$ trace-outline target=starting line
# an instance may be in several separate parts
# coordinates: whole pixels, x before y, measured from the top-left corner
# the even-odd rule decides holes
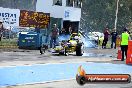
[[[123,64],[119,64],[103,63],[96,63],[86,62],[84,63],[70,63],[46,64],[39,64],[27,66],[20,66],[4,67],[0,67],[0,86],[6,86],[17,85],[30,84],[37,83],[48,82],[60,80],[74,79],[76,75],[77,71],[77,68],[81,65],[85,70],[87,74],[132,74],[132,66],[127,65]]]

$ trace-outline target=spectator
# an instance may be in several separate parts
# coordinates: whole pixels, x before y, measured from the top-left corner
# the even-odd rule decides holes
[[[116,49],[116,41],[118,33],[117,33],[115,29],[114,28],[111,34],[111,48],[113,48],[113,43],[114,45],[114,49]]]
[[[66,31],[63,27],[60,32],[60,34],[66,34]]]
[[[132,31],[130,31],[130,37],[132,40]]]
[[[67,0],[68,4],[68,6],[72,6],[73,8],[73,0]]]
[[[54,4],[57,5],[61,6],[61,4],[59,0]]]
[[[104,32],[104,39],[102,44],[102,48],[106,48],[106,45],[108,41],[108,38],[110,34],[108,30],[108,28],[106,28]]]
[[[127,59],[127,55],[128,45],[129,35],[127,30],[128,29],[124,28],[124,31],[121,35],[121,45],[122,57],[121,61],[124,61],[124,52]]]
[[[71,24],[69,27],[69,34],[72,34],[73,30]]]
[[[51,35],[50,48],[54,48],[52,46],[53,44],[55,48],[56,42],[56,41],[58,38],[59,32],[59,28],[58,30],[56,23],[55,25],[54,23],[53,28],[51,32]]]
[[[0,20],[0,42],[2,40],[2,36],[4,28],[3,25],[2,20]]]

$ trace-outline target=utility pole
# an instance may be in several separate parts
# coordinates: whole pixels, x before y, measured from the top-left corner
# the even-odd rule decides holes
[[[114,26],[115,30],[117,30],[117,26],[118,14],[118,10],[119,4],[119,0],[117,0],[117,2],[116,13],[115,24],[115,28]]]

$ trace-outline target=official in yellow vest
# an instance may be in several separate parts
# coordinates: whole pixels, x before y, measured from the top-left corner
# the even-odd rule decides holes
[[[127,53],[128,47],[129,35],[126,28],[125,27],[124,31],[121,36],[121,45],[122,57],[121,61],[124,61],[124,52],[127,59]]]

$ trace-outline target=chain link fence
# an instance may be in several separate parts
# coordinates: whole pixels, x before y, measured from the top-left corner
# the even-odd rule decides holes
[[[0,7],[7,8],[15,9],[26,10],[36,11],[36,6],[37,0],[0,0]],[[3,48],[17,48],[18,46],[17,47],[18,36],[18,32],[14,32],[9,29],[6,29],[0,34],[1,36],[0,35],[1,39],[0,44],[0,49]]]
[[[13,32],[7,30],[2,33],[2,37],[0,43],[0,48],[17,48],[18,46],[17,45],[18,37],[17,39],[17,34],[15,33],[11,33]]]

